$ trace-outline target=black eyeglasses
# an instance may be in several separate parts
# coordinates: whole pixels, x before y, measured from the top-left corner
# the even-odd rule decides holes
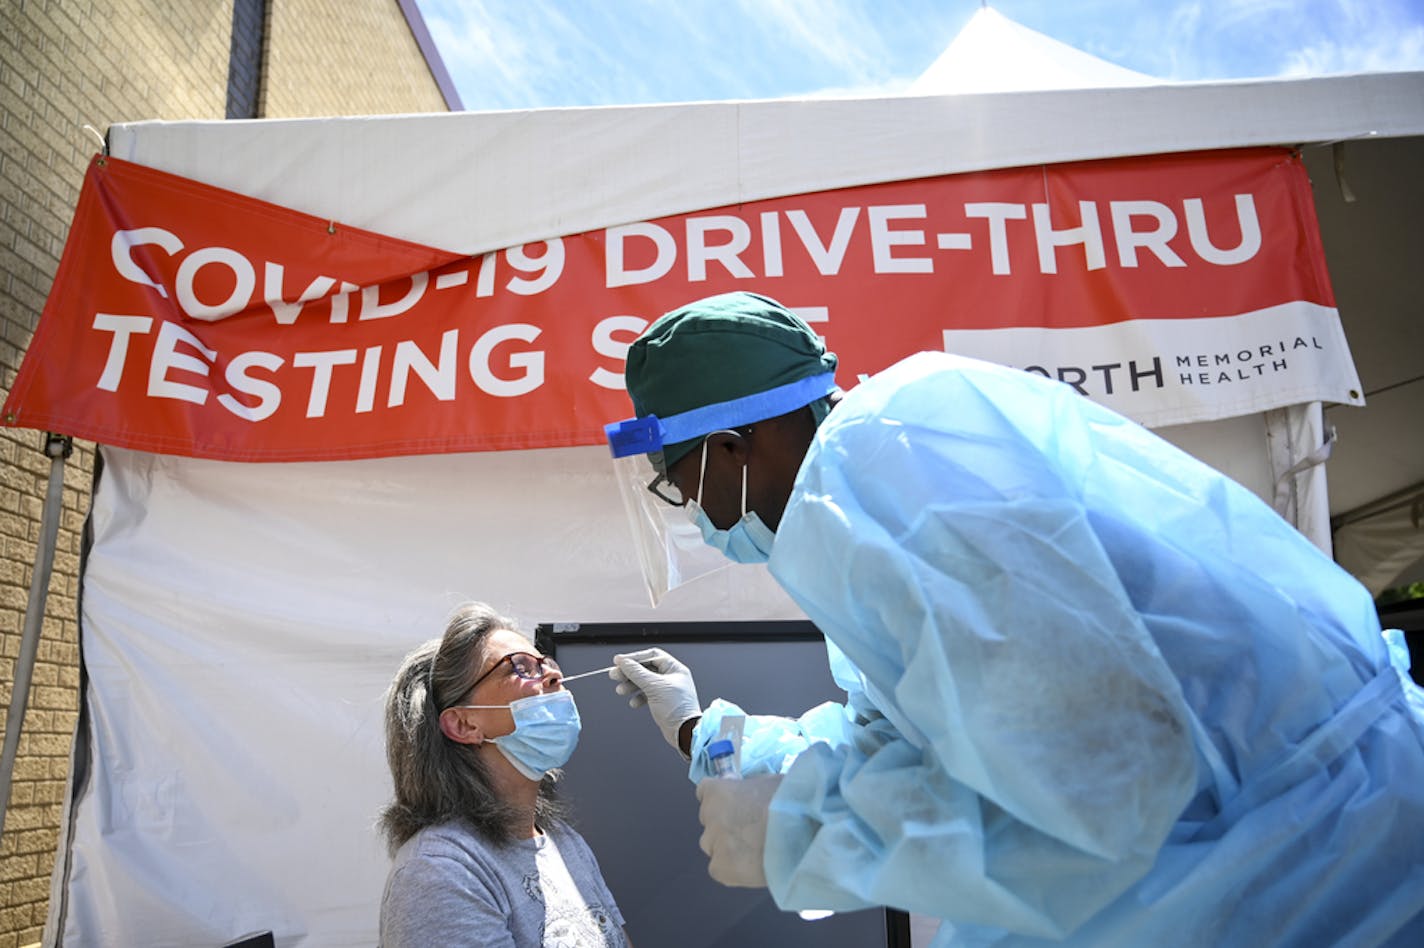
[[[645,488],[670,506],[684,507],[687,499],[679,487],[670,480],[663,468],[661,452],[658,454],[653,466],[660,472]],[[702,446],[711,435],[725,432],[744,437],[751,437],[755,425],[746,425],[737,429],[720,429],[702,437],[698,443]]]
[[[524,680],[539,680],[549,673],[561,676],[561,670],[554,659],[525,652],[516,652],[505,655],[472,684],[466,694],[470,693],[481,683],[501,668],[507,662],[516,676]]]
[[[659,473],[647,486],[647,490],[669,505],[680,507],[684,506],[685,499],[680,489],[663,473]]]

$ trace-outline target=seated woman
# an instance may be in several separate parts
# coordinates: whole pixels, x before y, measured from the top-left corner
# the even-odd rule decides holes
[[[553,783],[577,742],[580,723],[571,694],[562,688],[558,665],[537,653],[515,625],[482,603],[467,603],[454,612],[442,639],[429,641],[407,656],[386,695],[387,755],[396,797],[383,811],[379,824],[394,858],[382,900],[380,924],[382,948],[430,948],[434,946],[558,946],[562,948],[622,948],[629,945],[620,912],[584,839],[567,825]]]

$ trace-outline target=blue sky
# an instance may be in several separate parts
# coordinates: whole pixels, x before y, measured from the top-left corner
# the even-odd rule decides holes
[[[466,108],[476,110],[835,95],[894,94],[926,69],[980,7],[980,0],[417,0]],[[1163,78],[1184,81],[1424,69],[1424,0],[992,0],[990,6],[1010,19],[1118,65]]]

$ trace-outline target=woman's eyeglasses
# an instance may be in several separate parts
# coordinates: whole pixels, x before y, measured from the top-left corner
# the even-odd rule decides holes
[[[554,659],[525,652],[515,652],[504,656],[474,682],[468,691],[473,691],[479,684],[492,675],[507,663],[518,678],[525,680],[538,680],[550,673],[561,676],[561,669]]]

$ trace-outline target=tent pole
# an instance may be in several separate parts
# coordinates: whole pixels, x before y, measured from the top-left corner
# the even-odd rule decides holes
[[[12,692],[6,719],[3,756],[0,760],[0,838],[3,838],[4,822],[8,808],[21,731],[44,614],[62,505],[64,461],[72,452],[72,440],[69,436],[46,433],[44,452],[52,461],[44,506],[20,648],[15,664]]]

